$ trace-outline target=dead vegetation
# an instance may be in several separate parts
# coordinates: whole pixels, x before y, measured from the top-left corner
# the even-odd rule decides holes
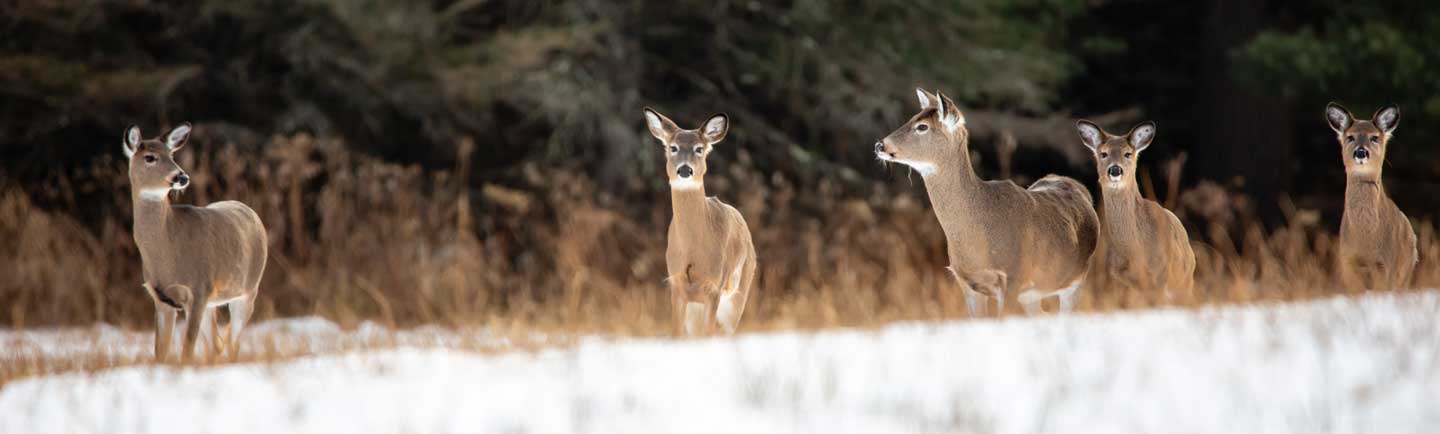
[[[670,210],[665,200],[639,208],[602,192],[580,170],[525,166],[514,185],[470,184],[467,167],[430,172],[353,153],[338,142],[301,136],[273,138],[255,155],[229,144],[201,142],[176,156],[196,181],[179,201],[202,204],[222,199],[243,200],[260,214],[270,233],[271,259],[257,303],[256,320],[318,314],[349,328],[367,320],[401,329],[423,325],[481,328],[498,333],[664,335],[669,320],[664,286],[664,238]],[[894,321],[963,318],[964,300],[945,275],[944,237],[925,200],[920,182],[906,182],[903,170],[861,192],[823,178],[802,192],[781,176],[768,176],[753,167],[745,149],[727,149],[727,162],[713,170],[708,189],[736,206],[753,223],[756,248],[763,260],[742,331],[879,325]],[[128,187],[117,148],[114,156],[100,158],[89,170],[57,175],[54,183],[29,193],[11,184],[0,190],[0,237],[10,245],[0,252],[0,323],[11,328],[107,323],[149,332],[153,307],[140,290],[140,261],[131,237]],[[1079,311],[1300,299],[1345,292],[1331,283],[1330,267],[1334,238],[1317,211],[1289,207],[1289,224],[1268,232],[1248,212],[1247,200],[1214,183],[1204,182],[1162,203],[1173,203],[1197,242],[1197,290],[1173,300],[1162,300],[1142,294],[1083,294]],[[0,373],[0,382],[37,373],[96,369],[144,362],[134,356],[91,360],[31,361]],[[1417,225],[1421,247],[1415,287],[1440,285],[1440,240],[1429,221]],[[291,357],[305,352],[271,352],[262,349],[244,360]],[[474,148],[468,139],[457,146],[462,154]]]

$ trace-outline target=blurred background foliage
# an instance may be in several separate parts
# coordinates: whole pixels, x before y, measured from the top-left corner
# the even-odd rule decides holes
[[[1384,172],[1392,197],[1416,221],[1431,220],[1440,208],[1440,126],[1440,10],[1417,1],[1095,0],[860,1],[346,0],[0,0],[0,188],[23,192],[25,203],[87,223],[129,219],[118,143],[125,126],[137,123],[149,138],[182,121],[196,122],[195,142],[212,156],[287,162],[243,171],[260,183],[272,175],[287,180],[294,202],[273,209],[311,209],[285,229],[301,234],[323,231],[318,192],[339,176],[350,157],[280,156],[284,149],[265,149],[299,133],[396,167],[447,177],[426,193],[457,187],[480,216],[461,219],[463,233],[522,246],[535,240],[523,223],[485,224],[507,202],[527,219],[554,213],[554,179],[579,179],[594,204],[659,232],[669,217],[662,155],[643,127],[640,107],[653,106],[688,127],[714,112],[728,112],[734,126],[715,158],[710,193],[733,198],[737,189],[757,191],[750,209],[826,218],[843,199],[901,195],[925,204],[921,181],[875,163],[870,145],[917,112],[914,87],[943,91],[963,105],[983,176],[1009,177],[1023,184],[1051,172],[1075,176],[1094,188],[1095,171],[1073,128],[1074,118],[1091,118],[1116,134],[1147,118],[1159,122],[1158,140],[1142,160],[1145,191],[1174,207],[1198,237],[1219,218],[1242,244],[1246,234],[1206,200],[1275,228],[1306,214],[1332,230],[1338,223],[1345,183],[1337,145],[1321,114],[1326,101],[1340,101],[1364,118],[1383,103],[1398,102],[1404,114]],[[318,162],[312,173],[291,173],[306,158]],[[932,247],[920,262],[944,260]]]

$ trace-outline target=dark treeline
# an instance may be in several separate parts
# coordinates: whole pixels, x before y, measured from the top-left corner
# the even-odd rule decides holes
[[[21,185],[45,205],[44,181],[58,172],[86,168],[102,155],[118,156],[123,127],[138,123],[150,137],[183,120],[197,123],[197,142],[255,149],[273,136],[300,132],[343,139],[353,150],[434,169],[455,167],[456,145],[469,136],[476,145],[469,180],[507,185],[527,166],[587,172],[610,195],[645,203],[664,200],[660,157],[644,133],[640,107],[654,105],[684,124],[723,111],[735,120],[727,146],[741,148],[756,167],[803,189],[823,177],[858,193],[869,183],[893,179],[875,164],[870,145],[915,112],[914,86],[944,91],[963,105],[986,176],[1000,174],[996,143],[1014,137],[1014,179],[1032,179],[1052,171],[1075,176],[1093,185],[1095,173],[1074,132],[1073,118],[1088,117],[1117,132],[1147,118],[1159,122],[1158,139],[1142,161],[1165,198],[1160,165],[1185,152],[1182,189],[1208,181],[1251,197],[1255,213],[1271,224],[1283,222],[1282,202],[1320,211],[1332,227],[1338,219],[1344,179],[1337,146],[1321,115],[1326,101],[1338,100],[1364,118],[1386,101],[1398,103],[1404,114],[1387,164],[1386,181],[1398,204],[1415,219],[1432,218],[1440,207],[1440,164],[1435,144],[1440,131],[1440,23],[1440,10],[1412,0],[1367,2],[994,0],[945,2],[879,1],[611,1],[447,0],[396,2],[374,0],[120,1],[77,0],[0,2],[0,181]]]

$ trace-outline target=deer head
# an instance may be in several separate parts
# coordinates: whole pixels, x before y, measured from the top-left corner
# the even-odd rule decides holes
[[[1111,135],[1089,120],[1078,120],[1076,125],[1083,144],[1092,151],[1102,186],[1107,189],[1123,189],[1135,186],[1135,173],[1139,154],[1151,144],[1156,132],[1156,124],[1152,121],[1147,121],[1134,127],[1124,135]]]
[[[123,149],[129,162],[128,172],[133,191],[145,200],[162,200],[171,191],[181,191],[189,185],[190,179],[174,160],[173,155],[187,143],[191,128],[190,123],[183,123],[170,131],[162,141],[158,139],[143,140],[138,126],[131,126],[126,130]]]
[[[1331,128],[1335,131],[1342,150],[1342,158],[1347,174],[1366,176],[1378,175],[1391,137],[1398,124],[1400,112],[1396,105],[1390,104],[1376,111],[1370,120],[1355,120],[1350,111],[1337,103],[1331,102],[1326,107],[1326,118]]]
[[[874,148],[877,158],[883,161],[902,163],[915,169],[925,176],[932,174],[940,164],[956,161],[956,152],[968,152],[964,147],[968,132],[965,126],[965,118],[954,102],[942,93],[932,94],[917,87],[916,92],[922,109],[906,123],[877,143]]]
[[[647,107],[644,111],[648,129],[653,136],[661,141],[666,157],[666,172],[672,189],[695,189],[703,186],[703,177],[707,170],[706,159],[713,147],[725,137],[728,131],[728,118],[724,113],[714,115],[704,122],[700,129],[692,130],[681,129],[667,117]]]

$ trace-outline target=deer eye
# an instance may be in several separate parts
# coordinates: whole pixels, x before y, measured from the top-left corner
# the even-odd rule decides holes
[[[1100,151],[1100,158],[1105,159],[1103,158],[1108,158],[1108,152],[1106,152],[1102,151],[1101,153]]]
[[[703,146],[696,146],[693,151],[694,153],[698,155],[703,154],[704,149]]]
[[[1133,152],[1126,152],[1125,154],[1124,152],[1124,157],[1128,159],[1132,157],[1133,156]]]
[[[1356,138],[1352,135],[1346,137],[1346,143],[1353,143],[1355,139]]]
[[[1379,143],[1379,137],[1377,136],[1372,136],[1370,141],[1373,143]]]
[[[671,154],[678,153],[678,146],[671,145],[669,148],[670,148],[670,152],[673,153]]]
[[[929,128],[927,124],[919,124],[915,127],[916,131],[923,132],[927,131]]]
[[[151,164],[155,163],[158,159],[156,156],[152,155],[146,155],[145,157],[144,155],[144,160],[147,164]]]

